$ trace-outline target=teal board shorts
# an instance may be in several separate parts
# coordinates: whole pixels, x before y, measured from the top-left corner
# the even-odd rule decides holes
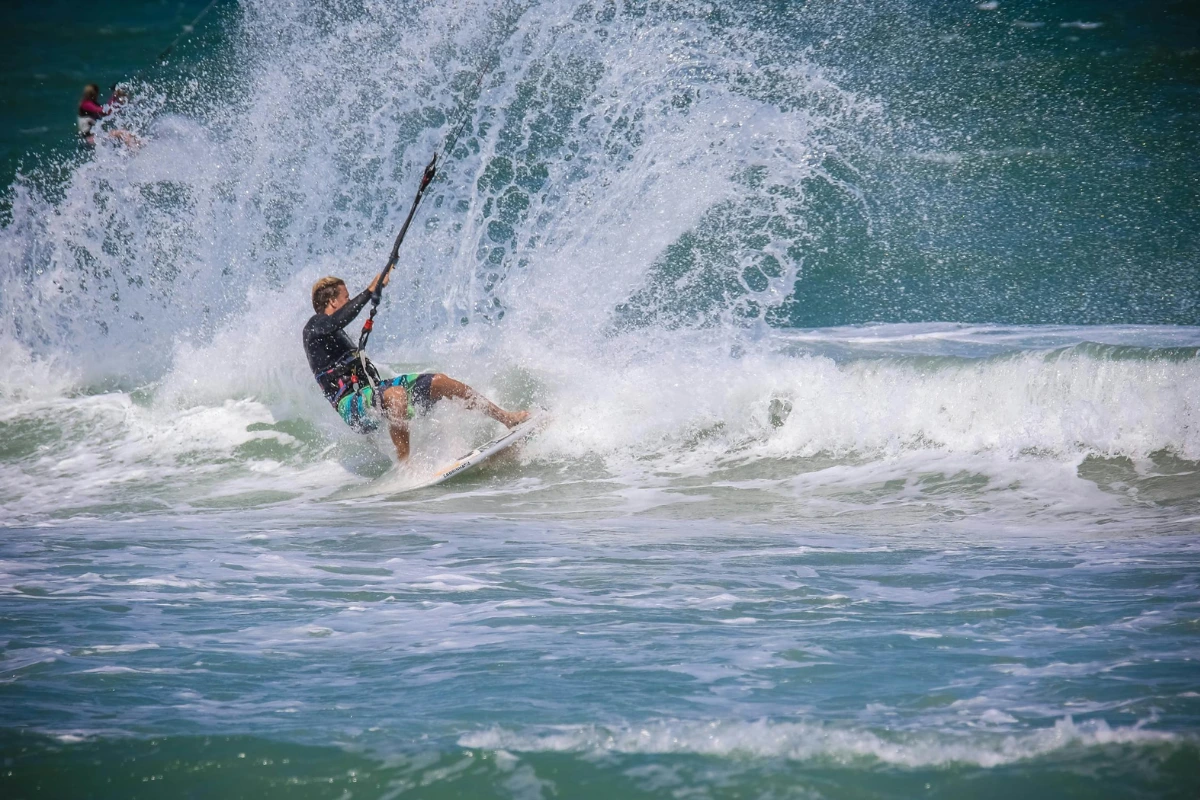
[[[374,387],[367,385],[355,392],[342,397],[337,403],[337,410],[345,422],[352,428],[361,433],[370,433],[377,429],[381,415],[379,411],[379,400]],[[430,394],[433,373],[411,373],[380,381],[378,385],[379,392],[394,386],[405,388],[408,401],[406,418],[412,419],[418,411],[426,411],[434,404]]]

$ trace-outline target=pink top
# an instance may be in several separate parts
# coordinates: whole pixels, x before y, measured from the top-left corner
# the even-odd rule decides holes
[[[107,113],[103,108],[94,101],[89,99],[85,99],[81,101],[79,108],[79,115],[89,117],[97,120],[107,115]]]

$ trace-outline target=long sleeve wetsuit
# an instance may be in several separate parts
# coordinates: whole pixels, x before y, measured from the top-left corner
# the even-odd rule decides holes
[[[344,328],[357,317],[370,299],[372,292],[368,289],[353,298],[331,315],[316,313],[306,324],[303,331],[303,342],[309,364],[326,397],[335,405],[339,396],[345,393],[353,366],[357,363],[356,348]]]

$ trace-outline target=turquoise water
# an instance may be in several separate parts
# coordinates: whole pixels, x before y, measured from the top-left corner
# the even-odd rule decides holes
[[[6,30],[5,182],[0,244],[0,706],[0,783],[4,796],[435,797],[1194,797],[1200,789],[1200,316],[1197,276],[1198,16],[1182,4],[1047,3],[635,3],[261,3],[221,3],[164,65],[153,58],[206,4],[20,7]],[[346,430],[313,386],[298,340],[314,279],[335,272],[358,288],[381,267],[424,165],[462,113],[467,121],[409,235],[370,344],[374,359],[394,374],[436,367],[512,407],[546,406],[554,421],[519,452],[439,488],[407,492],[413,481],[496,431],[459,406],[440,407],[414,425],[412,467],[397,469],[385,441]],[[130,79],[134,100],[113,124],[143,139],[134,151],[108,138],[84,152],[69,137],[82,74],[100,83]],[[81,51],[78,41],[108,34],[122,44]]]

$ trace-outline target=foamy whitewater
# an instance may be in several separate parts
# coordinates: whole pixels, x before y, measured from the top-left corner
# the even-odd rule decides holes
[[[1188,269],[1147,265],[1145,287],[1086,290],[1106,267],[1077,285],[1048,265],[1040,290],[968,260],[959,274],[903,260],[907,225],[961,206],[984,161],[1052,158],[1040,149],[1001,150],[933,134],[823,50],[827,25],[867,39],[877,19],[815,4],[802,9],[593,3],[287,3],[247,0],[225,14],[222,49],[140,80],[117,122],[146,140],[135,152],[103,139],[92,154],[63,156],[57,182],[36,171],[17,178],[0,241],[0,734],[6,795],[420,797],[628,797],[1193,796],[1200,787],[1197,583],[1200,551],[1200,335]],[[410,230],[371,339],[371,357],[388,372],[445,371],[510,408],[545,407],[554,421],[518,452],[441,487],[405,493],[408,483],[498,432],[493,423],[449,403],[413,424],[413,463],[398,469],[386,437],[353,434],[321,398],[299,344],[314,279],[337,273],[357,292],[382,266],[424,166],[463,114],[466,120]],[[1019,228],[996,212],[990,246]],[[928,245],[930,264],[953,257],[948,238]],[[993,3],[964,6],[989,21],[1005,10]],[[944,191],[923,169],[955,170]],[[1092,34],[1069,19],[1053,35]]]

